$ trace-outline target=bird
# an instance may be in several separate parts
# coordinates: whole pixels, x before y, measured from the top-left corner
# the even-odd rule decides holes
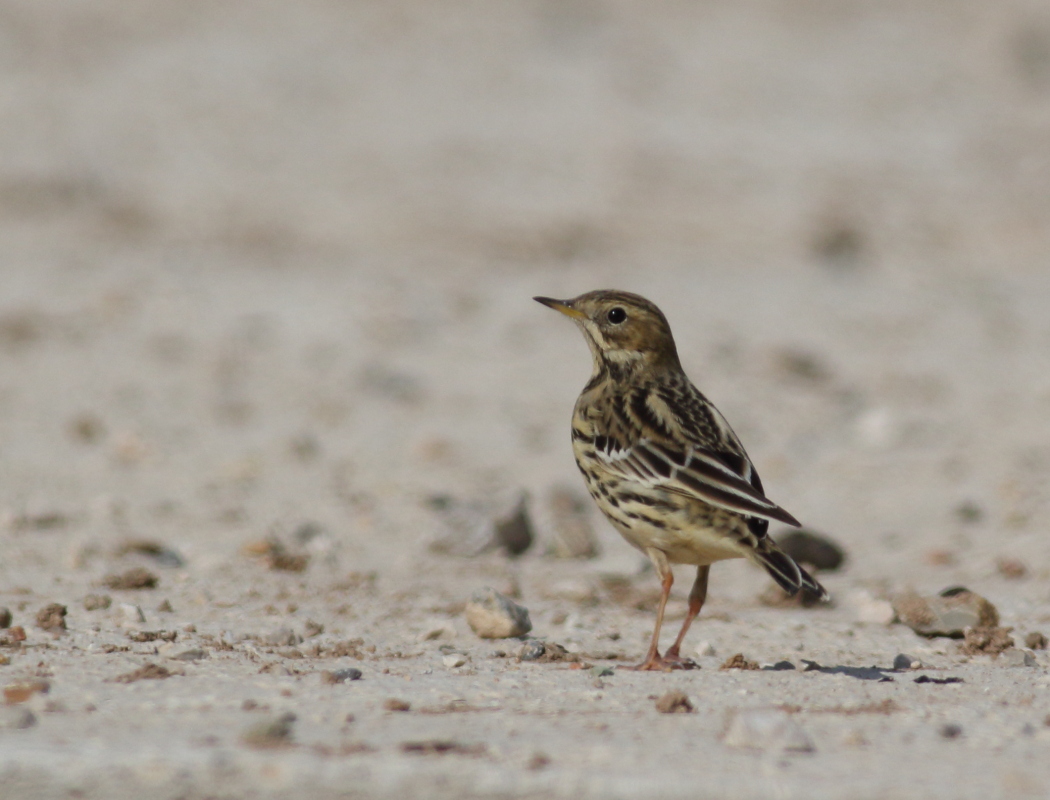
[[[662,584],[651,645],[644,660],[632,669],[665,671],[695,665],[680,654],[683,640],[706,599],[710,566],[717,561],[743,557],[764,568],[782,589],[793,595],[801,591],[826,602],[829,593],[767,535],[770,520],[800,527],[795,517],[766,497],[760,477],[737,435],[714,405],[693,385],[683,370],[669,323],[657,305],[634,293],[599,289],[565,301],[540,296],[533,299],[571,318],[583,333],[593,357],[593,371],[575,405],[571,425],[572,448],[589,493],[601,511],[629,544],[648,555]],[[658,644],[666,605],[674,580],[671,564],[696,565],[697,574],[689,595],[688,613],[674,643],[661,656]]]

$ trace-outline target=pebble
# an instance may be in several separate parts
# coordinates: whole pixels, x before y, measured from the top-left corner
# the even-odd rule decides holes
[[[280,627],[265,637],[265,643],[274,646],[294,646],[304,642],[303,637],[298,634],[289,627]]]
[[[363,672],[355,668],[347,668],[339,670],[322,672],[322,682],[330,684],[337,684],[361,679]]]
[[[893,665],[893,670],[906,670],[918,667],[920,664],[919,660],[909,655],[901,653],[894,658]]]
[[[1010,634],[1011,629],[999,627],[975,627],[965,629],[964,642],[961,648],[961,652],[968,655],[997,655],[1013,647],[1015,643],[1013,638]]]
[[[66,606],[56,603],[50,603],[42,608],[36,615],[36,625],[42,629],[52,631],[65,630],[67,628],[65,618],[67,614],[67,610]]]
[[[429,629],[425,631],[418,636],[418,641],[423,642],[436,640],[446,638],[450,639],[455,637],[455,630],[452,625],[445,623]]]
[[[25,729],[33,726],[36,722],[36,717],[29,709],[18,706],[6,706],[0,708],[0,729],[14,730],[15,729]]]
[[[703,657],[711,657],[716,656],[716,651],[712,644],[706,640],[698,643],[695,648],[696,655]]]
[[[846,604],[851,607],[855,621],[864,623],[884,625],[891,625],[896,618],[896,613],[892,605],[888,600],[876,598],[869,591],[862,589],[849,593],[846,597]]]
[[[11,611],[6,607],[0,607],[0,629],[5,629],[10,627],[13,621],[13,616]]]
[[[1040,632],[1031,632],[1026,635],[1024,642],[1026,647],[1032,650],[1046,650],[1048,645],[1048,640],[1046,636]]]
[[[720,666],[720,670],[725,670],[736,669],[749,671],[754,670],[759,670],[760,668],[758,664],[747,659],[740,652],[730,657]]]
[[[108,588],[114,590],[132,590],[153,589],[158,585],[159,579],[154,573],[143,567],[135,567],[121,574],[105,576],[102,583]]]
[[[82,602],[84,609],[88,611],[99,610],[104,610],[109,608],[112,601],[109,595],[101,594],[96,594],[92,593],[85,596]]]
[[[496,548],[502,548],[512,555],[523,553],[533,541],[533,527],[527,511],[527,494],[521,490],[512,493],[502,492],[474,501],[463,502],[444,495],[433,496],[428,503],[440,516],[444,529],[429,546],[433,551],[463,557],[473,557]]]
[[[572,559],[595,558],[599,553],[599,547],[590,516],[590,506],[588,500],[577,492],[566,487],[558,486],[551,489],[547,499],[546,509],[550,518],[551,537],[546,552],[555,558]]]
[[[906,592],[894,598],[893,607],[901,621],[923,636],[937,636],[962,637],[966,628],[994,628],[998,626],[999,616],[996,607],[986,599],[962,587],[953,587],[931,597],[921,596],[914,592]]]
[[[589,670],[592,676],[596,678],[608,677],[614,675],[614,671],[612,667],[599,665],[593,667]]]
[[[443,663],[446,668],[452,669],[462,667],[467,663],[468,659],[465,655],[456,653],[443,656]]]
[[[275,718],[255,724],[247,728],[241,735],[242,742],[250,746],[258,748],[284,747],[292,743],[292,728],[297,716],[291,712],[287,712]]]
[[[818,571],[830,571],[838,569],[845,561],[845,552],[840,546],[828,537],[806,529],[799,529],[787,533],[777,538],[777,544],[786,553],[799,563],[811,566]]]
[[[694,709],[687,696],[683,692],[676,690],[666,692],[656,700],[655,707],[661,713],[691,713]]]
[[[409,702],[396,698],[389,698],[383,702],[383,706],[384,710],[395,712],[407,712],[410,710],[411,706]]]
[[[1000,657],[1002,662],[1005,666],[1016,667],[1033,667],[1037,665],[1037,660],[1035,655],[1030,649],[1011,648],[1004,651]]]
[[[23,626],[13,626],[7,629],[0,630],[0,646],[5,646],[12,647],[17,646],[27,638]]]
[[[533,527],[527,509],[527,494],[522,492],[515,507],[508,515],[496,519],[494,523],[495,538],[498,545],[514,556],[524,553],[531,545],[534,538]]]
[[[185,561],[178,552],[158,541],[142,539],[144,540],[127,540],[116,549],[116,555],[119,557],[130,554],[137,554],[152,558],[161,566],[172,568],[180,568],[185,566]],[[126,577],[131,573],[125,573]]]
[[[953,723],[948,723],[943,725],[942,725],[939,732],[942,737],[948,739],[954,739],[960,737],[964,731],[960,725]]]
[[[184,661],[192,661],[204,659],[208,657],[208,652],[202,648],[196,647],[187,648],[173,643],[161,646],[158,650],[158,654],[170,659]]]
[[[731,747],[792,753],[814,752],[815,747],[811,739],[801,727],[785,712],[774,709],[752,709],[739,711],[734,715],[724,736],[724,743]]]
[[[539,641],[531,641],[524,645],[519,653],[518,658],[522,661],[536,661],[543,657],[546,651],[546,647],[544,643]]]
[[[465,610],[466,621],[478,637],[488,639],[517,637],[528,633],[532,628],[528,610],[493,589],[487,587],[474,593]]]
[[[146,619],[142,609],[137,605],[125,603],[121,603],[118,608],[122,622],[121,624],[127,626],[132,626],[145,623]]]
[[[4,687],[3,694],[5,702],[9,705],[13,705],[27,701],[36,693],[47,694],[50,690],[50,685],[47,681],[38,679],[28,682],[13,684]]]

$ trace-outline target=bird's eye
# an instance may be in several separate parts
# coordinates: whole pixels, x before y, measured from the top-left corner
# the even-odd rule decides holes
[[[607,314],[608,321],[613,324],[619,324],[623,322],[627,319],[627,313],[622,307],[613,307]]]

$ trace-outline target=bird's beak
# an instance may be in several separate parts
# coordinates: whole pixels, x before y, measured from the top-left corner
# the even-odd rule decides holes
[[[574,319],[587,319],[586,314],[572,306],[572,301],[565,301],[544,297],[534,297],[533,299],[542,304],[558,311]]]

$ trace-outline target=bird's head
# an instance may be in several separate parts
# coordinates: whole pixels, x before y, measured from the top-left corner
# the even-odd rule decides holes
[[[639,295],[621,291],[602,290],[586,293],[568,301],[535,296],[535,300],[570,317],[582,330],[594,356],[596,369],[604,364],[629,370],[638,367],[653,369],[665,366],[677,367],[679,363],[675,345],[668,322],[657,306]]]

